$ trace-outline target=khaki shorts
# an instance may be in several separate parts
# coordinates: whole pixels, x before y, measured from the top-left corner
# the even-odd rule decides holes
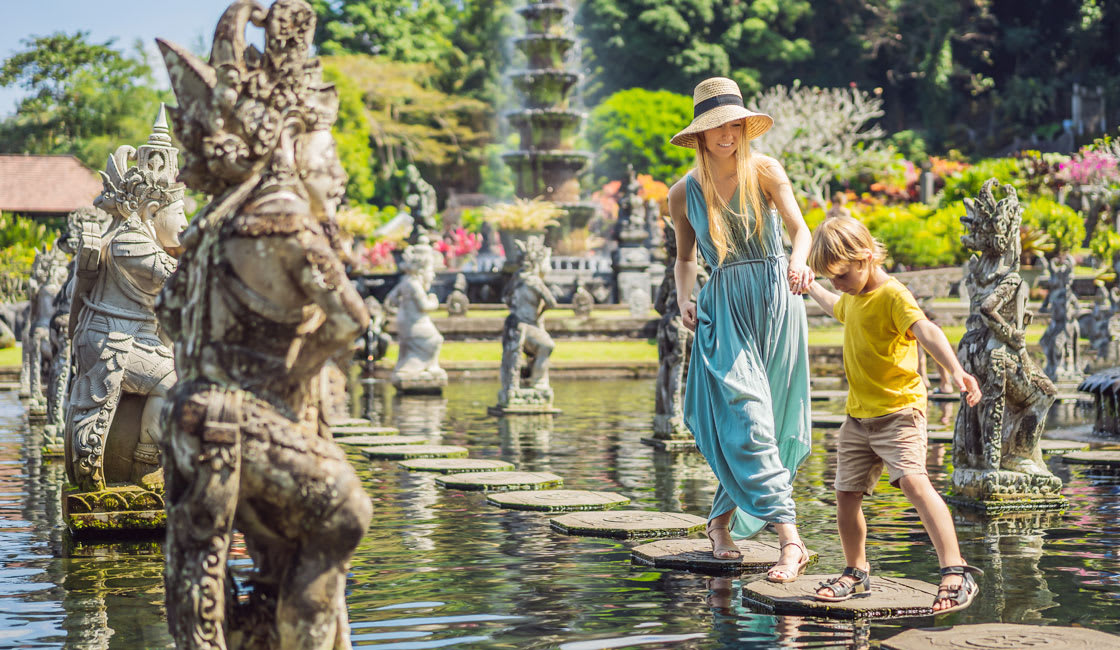
[[[897,486],[899,480],[906,475],[926,475],[925,459],[928,445],[925,413],[917,408],[907,408],[882,416],[870,418],[855,418],[849,415],[840,429],[837,453],[837,469],[834,487],[837,491],[860,492],[870,496],[886,465],[891,484]]]

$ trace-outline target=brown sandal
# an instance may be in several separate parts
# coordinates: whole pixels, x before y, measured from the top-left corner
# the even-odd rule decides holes
[[[768,570],[766,579],[770,582],[777,583],[787,583],[795,581],[804,571],[810,561],[810,557],[803,542],[797,541],[791,541],[781,545],[779,553],[787,546],[793,545],[799,548],[801,552],[801,560],[795,565],[779,563],[775,565]],[[786,578],[774,578],[775,572],[782,572],[792,574]],[[780,567],[794,567],[790,570]]]
[[[934,615],[940,615],[960,610],[969,606],[979,592],[979,587],[972,575],[983,575],[982,569],[966,565],[942,567],[939,572],[942,577],[953,575],[963,576],[961,585],[940,585],[934,601],[934,605],[941,601],[950,601],[954,603],[951,607],[933,611]]]
[[[718,560],[733,561],[742,559],[742,552],[734,544],[732,540],[732,548],[717,548],[717,545],[711,533],[715,530],[729,530],[729,527],[707,527],[706,534],[712,545],[712,553],[714,558]],[[728,554],[734,554],[732,557]]]

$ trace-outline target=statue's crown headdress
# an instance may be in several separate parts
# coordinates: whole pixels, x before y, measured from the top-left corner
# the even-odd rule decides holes
[[[178,149],[172,145],[165,109],[162,103],[147,143],[136,149],[128,145],[121,146],[108,158],[105,171],[100,172],[103,184],[103,191],[94,201],[95,206],[124,218],[137,214],[145,203],[153,200],[167,206],[184,198],[185,186],[177,181],[178,173]],[[134,159],[137,165],[129,166]]]

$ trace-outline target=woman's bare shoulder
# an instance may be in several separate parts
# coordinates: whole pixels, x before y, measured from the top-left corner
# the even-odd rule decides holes
[[[670,208],[670,212],[676,214],[674,207],[684,207],[687,200],[687,179],[691,172],[688,172],[671,186],[668,193],[668,201]]]

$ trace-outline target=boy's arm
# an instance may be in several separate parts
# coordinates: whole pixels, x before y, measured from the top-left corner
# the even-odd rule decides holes
[[[839,300],[840,296],[827,290],[818,282],[814,280],[809,287],[809,294],[827,314],[836,317],[835,310],[835,305]]]
[[[926,318],[916,322],[912,325],[909,331],[925,350],[931,354],[940,366],[951,374],[954,384],[965,394],[965,398],[969,406],[975,406],[982,396],[977,380],[971,375],[965,372],[956,356],[952,346],[941,329]]]

